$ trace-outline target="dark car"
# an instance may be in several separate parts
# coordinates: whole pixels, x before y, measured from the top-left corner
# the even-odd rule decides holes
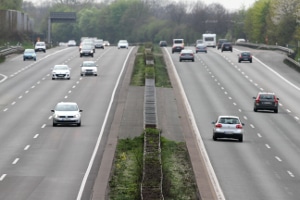
[[[243,61],[250,61],[248,62],[252,63],[252,54],[250,52],[244,51],[246,52],[240,52],[242,53],[238,54],[238,61],[239,63]]]
[[[187,61],[185,60],[189,60],[193,62],[194,62],[194,54],[193,50],[187,49],[185,50],[183,50],[180,52],[179,59],[180,62],[184,60]]]
[[[80,57],[85,56],[89,56],[93,57],[94,51],[94,46],[90,45],[83,45],[80,50]]]
[[[272,110],[276,113],[278,113],[278,103],[279,97],[278,99],[274,93],[263,92],[259,92],[257,96],[252,98],[256,100],[254,100],[254,109],[253,109],[256,113],[259,110]]]
[[[159,44],[160,47],[167,47],[167,42],[165,41],[160,41]]]
[[[232,44],[228,42],[224,42],[221,47],[221,52],[226,51],[231,51],[232,53]]]
[[[221,48],[223,43],[228,41],[226,40],[228,39],[219,39],[217,45],[217,49],[220,49]]]

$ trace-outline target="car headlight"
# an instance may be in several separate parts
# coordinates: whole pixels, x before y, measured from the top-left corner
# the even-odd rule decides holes
[[[80,53],[83,53],[82,49],[81,51],[80,49]]]

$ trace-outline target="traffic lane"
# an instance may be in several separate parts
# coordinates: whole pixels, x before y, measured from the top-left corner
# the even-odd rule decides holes
[[[59,134],[61,130],[62,129],[50,129],[54,131],[54,132],[42,134],[42,133],[38,135],[40,136],[42,135],[47,137],[43,139],[42,138],[44,137],[40,137],[44,143],[40,144],[40,148],[45,148],[47,151],[48,147],[56,148],[60,147],[62,148],[60,151],[59,156],[62,156],[62,160],[66,160],[64,151],[68,151],[68,149],[73,149],[69,151],[72,159],[74,157],[71,153],[73,153],[78,151],[80,152],[84,152],[81,154],[85,154],[84,158],[88,158],[91,156],[86,156],[91,154],[92,153],[86,154],[87,148],[82,149],[78,149],[79,147],[78,145],[74,144],[73,146],[69,145],[68,146],[70,147],[61,147],[63,146],[56,142],[62,140],[62,138],[56,136],[58,135],[56,134],[60,135],[64,134],[64,137],[69,138],[68,136],[72,137],[72,131],[68,134],[65,133],[66,129],[60,134]],[[98,113],[98,117],[94,115],[92,115],[91,119],[88,119],[89,122],[93,122],[94,119],[95,123],[93,124],[101,124],[98,120],[100,119],[99,115],[105,113],[100,111],[102,110],[97,108],[100,106],[105,106],[101,101],[101,100],[97,102],[97,106],[90,103],[93,101],[88,101],[91,99],[87,99],[87,95],[88,97],[92,97],[94,96],[89,96],[92,91],[94,95],[98,95],[92,99],[104,99],[108,96],[110,97],[110,95],[107,95],[103,94],[103,92],[95,92],[83,86],[82,89],[78,90],[78,91],[77,95],[74,91],[70,92],[76,96],[79,96],[78,94],[80,94],[80,98],[78,101],[87,102],[87,105],[90,106],[90,109],[83,108],[89,113],[89,112],[98,111],[94,113]],[[95,84],[94,80],[97,80],[93,78],[99,78],[100,81],[101,79],[101,74],[100,77],[87,77],[81,78],[88,81],[89,81],[89,88],[93,87],[97,91],[105,91],[108,86],[109,85],[105,83],[101,84],[102,83]],[[85,134],[80,136],[79,138],[77,133],[77,136],[81,142],[81,146],[82,148],[87,146],[88,145],[83,145],[81,140],[86,141],[95,142],[95,138],[90,137],[92,134],[91,135],[85,133],[91,133],[93,132],[89,130],[85,131],[83,131]],[[106,70],[112,70],[117,71],[118,69],[118,65],[122,62],[122,58],[120,56],[120,59],[114,59],[120,61],[114,61],[106,62],[112,64],[114,67],[107,68]],[[80,159],[80,157],[77,157],[75,161],[74,162],[66,162],[67,163],[72,163],[76,166],[74,163],[75,162],[80,166],[80,164],[85,165],[85,167],[81,167],[82,170],[87,168],[86,167],[86,162],[84,162],[84,159]],[[39,158],[41,158],[46,157],[45,152],[39,150],[38,155],[36,161],[39,161]],[[57,172],[59,174],[64,169],[54,169],[55,164],[52,164],[52,168],[50,170]],[[42,161],[41,159],[39,163],[34,165],[33,167],[36,166],[47,166],[51,164],[43,164],[43,159]],[[105,79],[105,82],[109,81],[110,82],[115,83],[116,81],[110,76]],[[24,176],[28,173],[25,171],[23,166],[20,167],[20,171]],[[20,164],[27,161],[26,156],[23,157],[25,158],[18,160],[20,161],[16,162]],[[33,157],[30,153],[29,157],[29,162],[28,160],[27,163],[31,163],[30,158]],[[73,130],[79,130],[85,127],[86,126],[83,126],[78,129],[70,129]],[[9,191],[6,191],[6,193],[1,193],[4,195],[8,195]],[[18,180],[18,184],[22,186],[23,182],[22,183]],[[51,186],[50,179],[48,183],[49,184],[47,187],[51,187],[50,184]],[[25,169],[30,168],[32,167],[30,166],[25,166]],[[37,168],[37,172],[43,171],[43,169],[39,170]],[[59,158],[54,158],[56,159],[50,159],[53,160],[60,160]],[[81,171],[80,176],[82,179],[82,175],[83,171]],[[11,177],[9,172],[6,177]],[[35,195],[39,193],[38,189],[35,193]],[[99,128],[96,128],[97,129],[97,133],[99,134]],[[47,181],[46,181],[42,183],[47,185]],[[44,119],[48,119],[48,117],[44,117]],[[48,176],[45,172],[44,176]],[[43,126],[44,127],[43,131],[47,129]],[[77,89],[80,87],[78,86],[75,88]],[[93,145],[91,145],[89,143],[88,147]],[[110,75],[114,73],[108,73]],[[47,89],[43,91],[49,91]],[[51,103],[47,103],[49,104],[53,104],[53,102]],[[63,165],[65,163],[63,163],[59,165]],[[71,171],[73,170],[71,169],[67,169]],[[64,198],[58,198],[61,199],[66,199]],[[78,77],[79,75],[79,70],[78,72]],[[50,122],[51,125],[51,119],[49,122]],[[88,139],[88,138],[92,138],[93,139]],[[109,57],[110,61],[111,57]],[[62,127],[58,127],[56,128],[60,128]],[[77,183],[78,187],[79,183]],[[95,128],[92,129],[93,131]],[[42,179],[45,180],[46,178]],[[126,55],[125,52],[124,55]],[[51,154],[50,157],[52,157]],[[26,191],[23,192],[26,193]],[[107,87],[105,88],[102,87]],[[49,112],[50,114],[50,109]],[[69,127],[72,128],[74,127]],[[75,146],[74,148],[72,147]],[[9,193],[12,194],[14,193]],[[60,194],[63,195],[65,194]]]
[[[193,78],[191,78],[193,75],[197,73],[197,71],[193,71],[186,77],[190,77],[189,78],[187,82],[190,83],[186,85],[188,85],[188,91],[193,91],[191,97],[192,96],[194,96],[197,94],[201,94],[202,97],[206,97],[206,94],[202,93],[204,92],[199,92],[199,90],[196,92],[191,89],[191,80],[202,80],[200,81],[202,82],[194,85],[198,85],[198,89],[200,86],[200,88],[204,87],[204,84],[200,84],[202,83],[207,82],[204,78],[206,78],[204,76],[200,78],[199,77]],[[208,103],[209,104],[212,101],[214,102],[208,110],[207,113],[204,114],[206,121],[205,123],[207,123],[207,117],[212,111],[213,110],[220,110],[215,108],[218,106],[217,100],[215,103],[214,100],[214,99],[218,99],[219,101],[220,107],[219,105],[221,111],[224,108],[229,110],[228,114],[233,112],[231,108],[229,109],[227,105],[225,106],[220,103],[220,99],[219,94],[217,97],[213,98],[209,98],[209,100],[206,105],[206,103],[204,103],[205,106],[201,108],[206,108]],[[212,127],[210,124],[210,128],[207,129],[209,130],[200,131],[201,133],[205,132],[203,133],[209,132],[209,138],[211,138],[212,131]],[[182,71],[186,71],[188,70],[192,68],[190,67],[195,65],[190,64],[190,66],[183,66],[184,70]],[[217,90],[211,89],[208,93],[207,95],[211,95],[215,94],[216,93],[211,91],[216,91]],[[217,79],[218,78],[210,74],[210,77],[213,77],[213,81],[214,83],[216,78]],[[226,102],[226,99],[231,100],[227,97],[229,96],[224,95],[224,102]],[[229,153],[225,153],[224,156],[231,155],[232,155],[232,152],[228,152]],[[201,105],[203,105],[203,100],[199,100],[198,98],[198,102],[201,102]],[[262,163],[264,159],[262,159],[257,162],[258,163]],[[201,128],[204,126],[203,123],[200,123]],[[246,166],[251,166],[251,162],[250,165],[247,162]],[[253,189],[250,193],[257,190],[258,189]],[[219,85],[219,81],[214,84]],[[211,119],[215,119],[215,115],[214,117],[213,115]],[[196,106],[197,104],[199,108],[200,107],[199,104],[195,103]],[[236,113],[240,112],[237,108]],[[255,154],[251,156],[253,157],[257,156]],[[247,182],[244,186],[246,186],[249,184]],[[224,76],[224,74],[220,72],[221,75]],[[233,107],[235,107],[235,104],[232,104]],[[264,193],[263,190],[265,189],[262,189],[262,194]],[[203,116],[203,110],[201,110],[202,114]],[[220,91],[223,91],[221,90],[223,89],[219,88]],[[199,72],[199,74],[204,74],[200,72]],[[224,150],[221,150],[222,154]],[[265,169],[266,172],[269,169]],[[276,188],[275,184],[273,187]],[[237,172],[237,170],[233,170],[236,172]],[[223,92],[220,93],[223,95]],[[235,149],[233,152],[236,152]],[[199,115],[201,116],[201,112]],[[233,173],[233,177],[235,176]],[[215,151],[213,150],[212,150],[213,152]],[[240,156],[243,157],[243,155]],[[232,162],[235,163],[237,163],[236,162]],[[199,66],[198,69],[199,71]],[[272,191],[271,189],[270,192]],[[239,194],[242,195],[244,194]]]
[[[262,128],[261,134],[258,135],[262,136],[267,137],[265,136],[273,137],[268,141],[276,141],[274,145],[269,143],[263,143],[267,146],[272,146],[272,148],[277,147],[276,143],[285,139],[287,133],[292,133],[298,129],[298,124],[295,124],[293,119],[290,117],[286,117],[286,115],[284,112],[282,115],[278,115],[268,112],[264,114],[269,116],[265,116],[260,119],[257,118],[257,114],[250,110],[248,114],[247,119],[252,119],[249,115],[252,114],[254,115],[253,118],[254,119],[257,119],[257,121],[256,123],[250,124],[252,129],[253,129],[257,126],[258,122]],[[298,150],[294,148],[282,148],[286,150],[282,154],[275,153],[271,158],[274,158],[274,160],[283,160],[279,158],[287,157],[292,157],[292,159],[297,157],[296,154]],[[230,95],[231,97],[235,96],[237,97],[241,96],[241,97],[245,96],[242,90],[239,91],[236,85],[231,87],[232,92],[230,92],[227,86],[228,97]],[[288,146],[294,146],[298,143],[299,139],[293,142],[289,141],[282,142]],[[219,72],[221,76],[215,76],[216,79],[225,76],[226,72],[221,70],[222,68],[218,69],[220,70],[216,70],[216,73]],[[288,162],[289,166],[285,169],[291,169],[291,166],[296,166],[299,164],[296,158],[296,162]],[[234,105],[240,105],[239,100],[240,98],[236,99],[233,99]],[[266,128],[266,119],[270,121],[270,126],[273,129]],[[292,173],[288,170],[283,172],[283,177]],[[253,110],[253,101],[250,105]],[[276,132],[280,133],[279,134],[279,138],[277,137]],[[245,87],[248,92],[250,87]],[[234,79],[234,75],[232,78],[228,78],[225,82],[229,79]],[[296,135],[292,134],[294,135],[288,138],[292,138]],[[233,72],[227,74],[230,76]],[[233,95],[230,93],[236,93],[236,95]],[[274,126],[272,122],[277,125],[278,126]],[[244,103],[244,100],[240,101]],[[253,124],[257,124],[254,127]],[[278,148],[281,149],[281,147]],[[237,84],[240,85],[242,84]],[[282,127],[284,128],[279,128]]]

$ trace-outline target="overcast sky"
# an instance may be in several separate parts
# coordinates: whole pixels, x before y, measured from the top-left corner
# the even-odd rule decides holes
[[[203,2],[207,5],[213,3],[219,3],[223,5],[224,7],[230,11],[233,11],[241,9],[243,7],[247,8],[246,9],[252,6],[256,0],[200,0]],[[27,1],[35,3],[39,3],[46,0],[25,0],[23,1]],[[188,2],[190,1],[193,2],[197,0],[182,0],[184,1],[182,2]],[[176,1],[180,1],[178,0],[173,0]],[[47,0],[45,1],[50,1],[48,0]],[[99,1],[101,0],[97,0]]]

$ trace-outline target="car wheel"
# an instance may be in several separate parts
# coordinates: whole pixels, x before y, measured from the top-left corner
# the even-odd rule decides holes
[[[241,63],[240,59],[238,62]]]
[[[53,122],[53,125],[54,127],[58,125],[57,124]]]
[[[91,57],[94,57],[92,53]]]
[[[97,76],[97,74],[94,75]]]
[[[212,138],[215,142],[217,139],[217,138],[214,134]]]
[[[276,109],[275,108],[274,113],[278,113],[278,109]]]
[[[252,60],[250,60],[250,63],[252,63]]]
[[[194,62],[194,59],[191,61]]]
[[[52,80],[55,80],[55,78],[52,78]]]
[[[255,111],[253,112],[257,112],[257,108],[252,109]]]
[[[81,53],[80,56],[81,57],[82,57]]]
[[[78,125],[76,126],[81,126],[81,122],[76,124]]]
[[[23,61],[27,60],[25,59],[24,57]]]
[[[36,59],[33,60],[36,61]]]
[[[242,135],[239,139],[239,142],[243,142],[243,137]]]

